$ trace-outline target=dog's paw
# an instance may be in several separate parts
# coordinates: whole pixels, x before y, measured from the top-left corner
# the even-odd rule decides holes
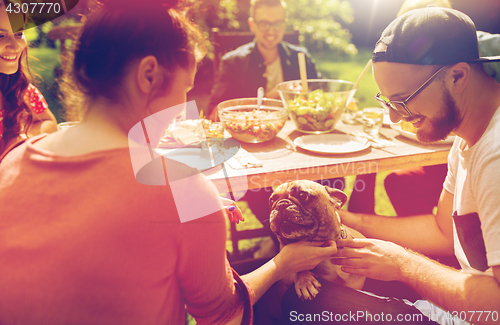
[[[295,289],[297,294],[300,299],[305,300],[310,300],[314,298],[318,294],[321,289],[321,285],[319,282],[310,271],[298,272],[295,278]]]

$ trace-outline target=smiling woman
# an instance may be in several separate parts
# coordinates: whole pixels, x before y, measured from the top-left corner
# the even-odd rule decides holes
[[[42,95],[29,81],[21,61],[27,56],[27,42],[23,30],[25,22],[24,14],[7,13],[3,0],[0,4],[0,98],[1,102],[0,113],[0,155],[10,147],[24,138],[44,132],[52,132],[56,130],[56,123],[55,118],[50,111]]]
[[[0,72],[4,74],[13,74],[17,72],[19,67],[19,60],[27,44],[23,31],[24,21],[24,16],[21,14],[16,14],[8,15],[3,4],[0,4],[1,11],[0,28]],[[9,39],[11,32],[15,38]]]

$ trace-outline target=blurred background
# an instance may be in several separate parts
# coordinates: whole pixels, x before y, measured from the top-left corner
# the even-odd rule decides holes
[[[327,78],[355,81],[370,58],[373,47],[384,28],[394,19],[404,0],[287,0],[288,12],[288,30],[299,29],[301,36],[301,44],[310,51],[316,62],[318,70]],[[95,0],[80,0],[79,4],[69,13],[58,19],[27,31],[27,36],[30,43],[30,67],[35,76],[36,84],[49,102],[49,106],[60,122],[64,120],[63,107],[58,98],[57,80],[60,76],[61,57],[60,52],[60,42],[50,40],[47,36],[48,32],[56,26],[72,25],[80,23],[81,17],[89,3]],[[223,31],[249,31],[247,20],[251,0],[188,0],[191,4],[190,17],[201,26],[204,31],[210,50],[211,28],[216,27]],[[453,7],[469,15],[476,24],[478,30],[494,33],[500,33],[500,0],[452,0]],[[189,100],[195,99],[199,109],[204,109],[213,79],[212,63],[213,55],[210,51],[199,68],[194,88],[189,95]],[[377,93],[377,88],[370,74],[366,75],[356,95],[360,108],[377,105],[372,96]],[[71,42],[67,41],[69,47]]]

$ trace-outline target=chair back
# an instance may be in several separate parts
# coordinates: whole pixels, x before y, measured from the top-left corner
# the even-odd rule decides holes
[[[235,49],[240,46],[250,42],[254,39],[254,34],[251,32],[220,32],[218,28],[212,28],[212,44],[214,48],[213,70],[214,74],[214,79],[216,78],[221,58],[224,54],[230,51]],[[283,40],[295,45],[300,45],[299,38],[300,34],[298,30],[294,29],[293,31],[287,32],[284,34]]]

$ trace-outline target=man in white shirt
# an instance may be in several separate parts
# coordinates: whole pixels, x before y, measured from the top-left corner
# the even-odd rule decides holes
[[[448,172],[438,205],[437,214],[398,218],[356,214],[341,210],[342,223],[361,231],[368,239],[351,239],[338,241],[339,255],[334,260],[345,272],[384,281],[402,281],[424,298],[413,303],[383,299],[361,292],[342,290],[346,296],[358,296],[362,302],[349,305],[349,311],[363,311],[380,318],[380,313],[390,311],[392,319],[396,320],[397,312],[408,313],[406,306],[411,306],[425,317],[418,323],[435,322],[442,324],[487,324],[500,322],[500,208],[498,202],[500,194],[500,85],[483,70],[482,62],[499,61],[500,57],[480,58],[475,27],[471,19],[459,11],[436,7],[412,10],[393,21],[384,31],[375,48],[373,55],[373,74],[380,91],[375,98],[389,108],[393,123],[403,119],[415,125],[419,141],[431,142],[446,138],[453,131],[457,136],[448,158]],[[299,308],[303,314],[314,304],[335,314],[347,312],[345,308],[332,303],[337,292],[326,292],[322,291],[309,305],[299,304],[289,308]],[[462,271],[447,267],[421,255],[450,255],[454,253],[460,263]],[[359,323],[370,323],[371,319],[363,318]]]

